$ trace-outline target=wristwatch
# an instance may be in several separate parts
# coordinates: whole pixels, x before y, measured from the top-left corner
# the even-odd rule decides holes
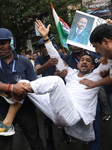
[[[45,42],[49,41],[49,37],[48,39],[42,41]]]

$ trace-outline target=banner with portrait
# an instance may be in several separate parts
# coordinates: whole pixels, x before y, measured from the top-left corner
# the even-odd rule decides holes
[[[94,28],[99,25],[107,22],[106,21],[106,20],[103,19],[89,14],[76,10],[76,12],[71,26],[70,33],[68,36],[67,41],[68,44],[78,46],[76,47],[80,47],[91,51],[95,51],[94,47],[92,45],[89,40],[90,39],[90,35]]]

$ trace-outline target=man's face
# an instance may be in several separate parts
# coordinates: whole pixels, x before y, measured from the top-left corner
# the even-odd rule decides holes
[[[86,28],[87,24],[87,19],[85,18],[81,18],[78,22],[77,24],[79,29],[80,30],[84,30]]]
[[[48,53],[45,46],[44,45],[40,45],[40,49],[42,53],[42,55],[47,56],[48,56]]]
[[[91,72],[94,68],[94,66],[92,62],[92,58],[90,56],[86,55],[85,55],[83,56],[82,56],[78,64],[78,68],[80,72],[80,73],[85,74],[87,74]]]
[[[32,57],[32,58],[34,61],[37,56],[37,54],[33,54]]]
[[[3,58],[9,54],[11,50],[10,47],[10,41],[6,40],[0,40],[0,57]]]
[[[101,44],[99,43],[97,43],[93,42],[92,44],[95,49],[96,53],[100,53],[102,56],[108,59],[112,59],[112,40],[104,39]]]

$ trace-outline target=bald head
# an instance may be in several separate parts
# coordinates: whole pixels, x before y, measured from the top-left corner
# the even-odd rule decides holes
[[[85,18],[80,18],[77,24],[79,29],[80,30],[84,30],[86,28],[88,20]]]

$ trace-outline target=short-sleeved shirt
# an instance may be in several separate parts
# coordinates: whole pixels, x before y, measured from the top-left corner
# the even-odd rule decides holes
[[[20,55],[17,55],[15,51],[14,53],[14,59],[8,64],[2,59],[0,59],[0,81],[4,83],[10,84],[14,84],[18,82],[21,79],[26,79],[30,81],[37,79],[36,73],[35,73],[32,65],[28,58],[25,57]],[[18,111],[17,116],[20,115],[21,115],[28,112],[33,110],[35,107],[32,103],[28,98],[26,98],[20,110]],[[6,115],[9,107],[9,105],[1,96],[0,99],[0,114],[5,115]]]

